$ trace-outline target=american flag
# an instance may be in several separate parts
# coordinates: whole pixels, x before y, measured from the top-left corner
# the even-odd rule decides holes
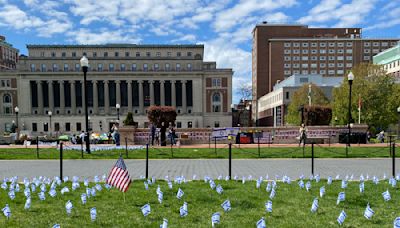
[[[120,157],[110,172],[106,183],[117,188],[122,192],[126,192],[131,182],[130,176],[122,157]]]

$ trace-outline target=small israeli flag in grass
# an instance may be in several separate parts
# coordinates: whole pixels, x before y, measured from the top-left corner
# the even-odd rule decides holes
[[[11,200],[14,200],[15,198],[15,192],[13,191],[9,191],[8,195]]]
[[[107,190],[111,189],[111,185],[110,185],[106,183],[105,182],[104,186]]]
[[[394,228],[400,228],[400,217],[398,217],[394,220],[393,225],[394,223]]]
[[[81,186],[80,185],[78,182],[73,182],[72,185],[72,190],[74,191]]]
[[[101,191],[102,189],[102,188],[100,184],[96,184],[95,187],[97,191]]]
[[[325,194],[325,188],[323,185],[320,189],[320,193],[319,191],[320,195],[321,199]]]
[[[229,181],[229,178],[231,177],[227,176],[225,177],[225,181]]]
[[[315,180],[317,183],[320,182],[320,176],[317,174],[314,179],[315,179]]]
[[[383,180],[386,180],[387,176],[386,177],[386,173],[384,173],[383,178]]]
[[[341,185],[342,190],[343,189],[347,188],[348,183],[347,182],[346,180],[342,180]]]
[[[25,210],[30,209],[31,205],[31,198],[29,197],[28,199],[27,197],[24,208]]]
[[[210,180],[209,184],[210,182],[210,188],[213,189],[217,186],[216,185],[214,181],[212,180]]]
[[[82,204],[86,204],[87,200],[87,195],[84,193],[82,193],[81,196],[81,200]]]
[[[24,193],[25,197],[28,197],[26,198],[30,197],[31,194],[29,186],[28,188],[25,188]]]
[[[304,188],[304,184],[303,180],[300,180],[298,183],[299,186],[302,190]]]
[[[73,176],[72,178],[72,182],[78,182],[79,181],[79,177],[77,176]]]
[[[4,215],[8,220],[11,216],[11,210],[9,206],[8,205],[7,203],[6,205],[2,210]]]
[[[90,214],[92,222],[93,221],[95,221],[97,216],[97,212],[96,207],[94,207],[90,209]]]
[[[89,181],[86,177],[84,180],[84,186],[88,187],[89,185]]]
[[[222,175],[219,175],[217,179],[220,180],[222,180],[223,176],[222,178]]]
[[[183,206],[180,207],[180,216],[183,217],[187,216],[188,215],[188,211],[187,202],[184,202]]]
[[[313,201],[311,209],[311,212],[315,213],[316,212],[317,212],[319,206],[318,202],[318,198],[315,198]]]
[[[4,182],[1,184],[1,188],[4,190],[8,189],[6,188],[8,187],[6,182]]]
[[[223,190],[222,186],[220,185],[218,185],[216,189],[216,190],[218,194],[222,194]]]
[[[57,194],[55,189],[51,189],[49,192],[49,195],[54,198],[56,195]]]
[[[378,183],[379,185],[379,180],[375,175],[373,178],[373,183],[377,185]]]
[[[96,196],[96,189],[97,188],[93,187],[91,189],[91,196]]]
[[[337,202],[337,206],[340,202],[345,201],[345,192],[340,192],[338,195]]]
[[[19,192],[20,191],[20,187],[18,183],[15,185],[15,192]]]
[[[169,189],[172,189],[173,187],[172,182],[170,181],[168,181],[168,185]]]
[[[65,206],[67,214],[70,215],[71,213],[71,209],[72,211],[73,205],[72,203],[69,199]]]
[[[243,175],[242,177],[242,184],[245,184],[246,180],[246,179]]]
[[[259,189],[261,185],[261,180],[258,179],[256,182],[256,188]]]
[[[103,174],[102,177],[102,181],[105,182],[107,178],[106,174]]]
[[[179,187],[177,194],[176,198],[177,197],[179,199],[181,199],[184,194],[184,193]]]
[[[360,176],[360,182],[363,182],[365,179],[362,173]]]
[[[86,194],[89,199],[91,195],[91,188],[86,188]]]
[[[327,180],[327,184],[330,185],[332,184],[332,178],[330,175]]]
[[[311,183],[309,180],[306,184],[306,188],[307,192],[311,189]]]
[[[391,197],[389,191],[388,190],[382,193],[382,194],[385,201],[387,201],[391,200]]]
[[[271,191],[272,187],[270,182],[268,182],[266,187],[266,191],[269,192]]]
[[[392,177],[392,178],[389,179],[389,185],[391,185],[394,189],[396,187],[397,183],[396,179]]]
[[[271,184],[273,189],[276,189],[277,185],[275,180],[273,180]]]
[[[232,210],[231,209],[231,204],[229,200],[225,200],[221,205],[225,212]]]
[[[160,192],[157,193],[158,196],[158,200],[160,204],[162,203],[163,199],[163,193],[160,189]]]
[[[195,173],[192,177],[192,180],[196,180],[197,176]]]
[[[220,213],[218,212],[214,213],[213,212],[211,219],[212,223],[212,227],[216,226],[215,225],[215,224],[219,224],[220,222]]]
[[[268,201],[265,203],[266,211],[271,213],[272,211],[272,201],[268,200],[270,201]]]
[[[94,183],[98,183],[100,180],[98,176],[96,176],[98,175],[94,176]]]
[[[42,184],[40,187],[40,188],[42,192],[46,192],[46,188],[45,184]]]
[[[63,179],[64,182],[67,182],[69,180],[68,176],[65,176]]]
[[[150,206],[151,205],[147,204],[143,206],[142,206],[141,210],[143,214],[145,217],[149,214],[150,214],[151,210]]]
[[[339,180],[340,179],[340,175],[338,173],[335,178],[335,180]]]
[[[364,213],[364,217],[367,219],[371,219],[371,218],[374,214],[375,212],[370,208],[369,203],[366,208]]]
[[[43,201],[47,198],[45,198],[45,193],[44,192],[40,192],[38,195],[40,200]]]
[[[361,182],[359,185],[359,187],[360,193],[364,193],[365,188],[364,183],[365,182]]]
[[[61,194],[63,194],[69,192],[70,192],[68,187],[65,187],[61,189]]]
[[[145,190],[148,190],[148,184],[149,183],[145,182],[144,183]]]
[[[275,198],[276,193],[275,189],[272,189],[269,197],[271,200]]]
[[[256,223],[256,227],[259,228],[266,228],[266,225],[264,217],[263,217]]]
[[[163,222],[160,226],[160,228],[168,228],[168,221],[165,217],[163,220]]]
[[[337,223],[338,221],[339,225],[342,225],[344,222],[347,215],[346,214],[344,211],[345,210],[342,210],[338,218],[337,219]]]

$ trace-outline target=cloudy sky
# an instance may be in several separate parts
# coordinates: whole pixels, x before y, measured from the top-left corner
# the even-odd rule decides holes
[[[193,44],[200,43],[205,45],[205,61],[216,61],[218,67],[234,68],[234,87],[242,83],[251,83],[251,48],[252,30],[256,24],[265,21],[277,23],[300,23],[315,27],[363,27],[363,37],[393,37],[400,38],[400,0],[248,0],[86,0],[0,0],[0,34],[6,36],[8,42],[13,44],[23,54],[27,54],[26,44],[93,44],[116,43],[159,44]],[[235,94],[233,102],[236,103],[239,98]]]

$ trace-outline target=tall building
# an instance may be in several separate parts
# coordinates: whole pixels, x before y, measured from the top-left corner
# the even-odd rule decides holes
[[[360,36],[362,32],[361,28],[310,28],[306,25],[274,24],[264,22],[255,26],[253,33],[252,68],[253,100],[253,104],[259,98],[272,91],[274,85],[279,81],[281,81],[293,74],[319,74],[323,76],[345,76],[347,71],[359,63],[372,60],[372,56],[384,50],[396,45],[398,39],[378,39],[370,38],[364,39]],[[256,106],[253,106],[253,118],[258,117],[259,125],[273,126],[273,115],[272,110],[267,110],[260,113]]]
[[[14,81],[16,86],[0,92],[1,97],[10,95],[10,89],[14,89],[18,95],[10,98],[10,102],[14,107],[18,104],[20,121],[19,129],[25,129],[38,133],[46,133],[50,131],[62,133],[75,133],[84,129],[84,98],[83,75],[79,60],[84,54],[89,60],[89,70],[87,75],[88,85],[88,106],[90,121],[90,127],[96,132],[108,132],[112,124],[117,121],[117,115],[116,104],[120,104],[121,123],[129,111],[133,113],[134,121],[139,123],[139,127],[146,127],[148,120],[146,114],[148,107],[152,105],[167,105],[176,107],[178,114],[176,124],[178,128],[214,127],[231,126],[231,113],[230,106],[232,98],[232,69],[225,69],[217,68],[215,62],[207,62],[203,61],[204,51],[204,45],[146,45],[124,44],[109,44],[105,45],[27,45],[29,55],[21,57],[16,71],[0,73],[0,79]],[[15,118],[13,108],[7,112],[2,111],[0,122],[2,129]],[[48,112],[52,112],[51,127]]]
[[[382,65],[383,69],[386,70],[387,74],[391,74],[396,80],[396,82],[400,83],[400,41],[396,46],[386,50],[378,54],[373,57],[373,63],[375,64]]]
[[[5,41],[5,37],[0,35],[0,70],[11,70],[16,68],[16,65],[18,61],[18,54],[19,50],[15,48],[10,44]]]

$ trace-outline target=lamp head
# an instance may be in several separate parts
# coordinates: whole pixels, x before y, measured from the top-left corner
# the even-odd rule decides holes
[[[117,103],[116,106],[117,109],[120,109],[120,104]]]
[[[80,63],[83,71],[86,72],[87,72],[88,66],[89,66],[89,62],[88,58],[84,55],[80,60]]]
[[[354,76],[352,72],[350,71],[348,75],[348,81],[353,81],[354,80]]]
[[[18,115],[19,109],[17,105],[14,109],[15,113],[17,113]]]
[[[397,109],[397,111],[400,115],[400,105]]]
[[[234,109],[235,105],[233,104],[231,104],[231,109]]]
[[[52,116],[52,111],[48,111],[48,115],[51,116]]]

